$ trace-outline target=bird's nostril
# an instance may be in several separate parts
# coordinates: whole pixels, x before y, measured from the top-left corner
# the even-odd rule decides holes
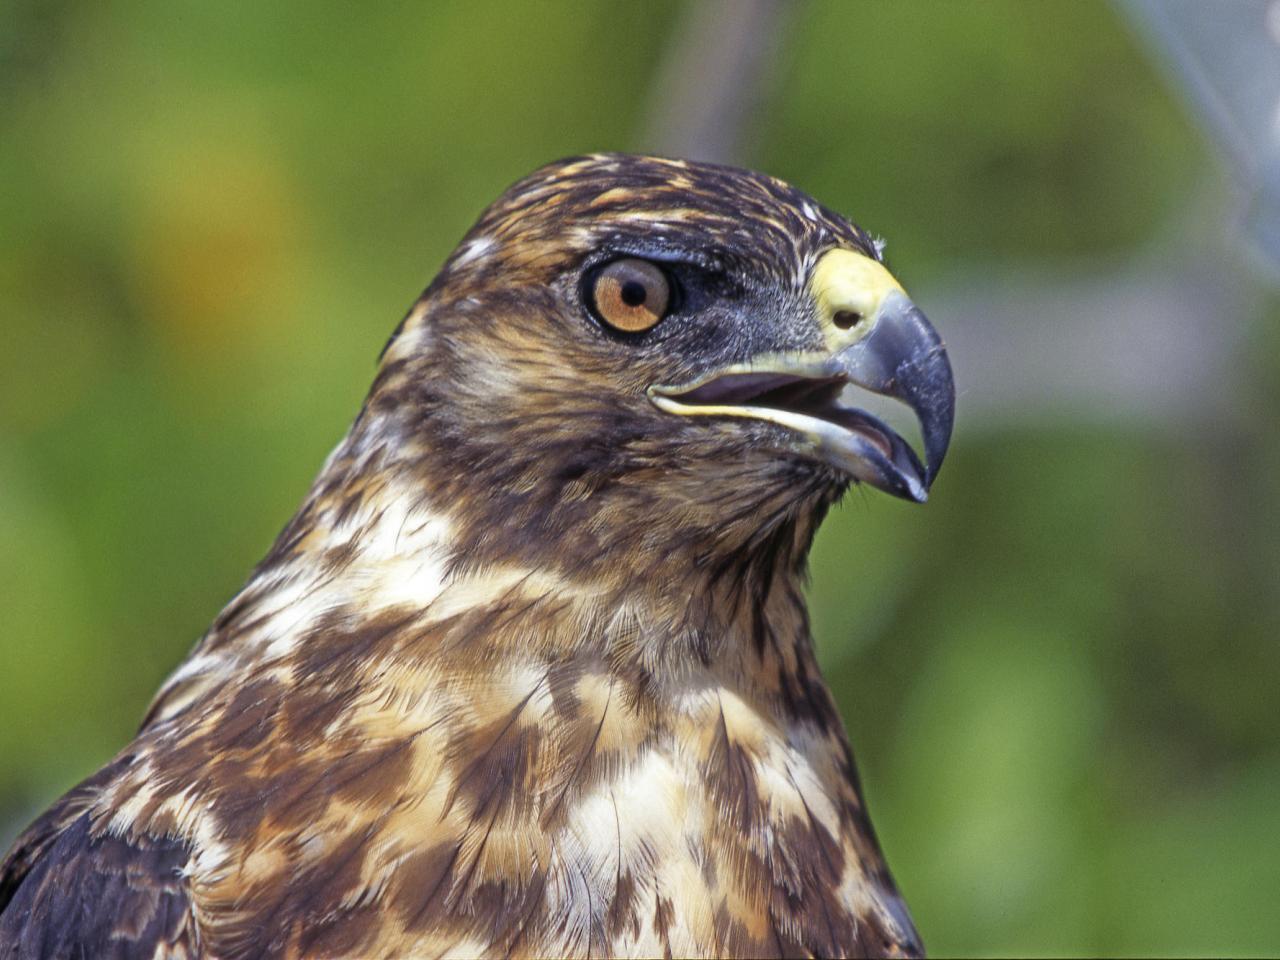
[[[835,313],[832,319],[835,326],[843,330],[849,330],[861,322],[864,318],[861,312],[849,310],[843,310]]]

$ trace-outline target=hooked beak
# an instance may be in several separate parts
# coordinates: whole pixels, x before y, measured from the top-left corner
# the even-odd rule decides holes
[[[922,312],[899,290],[886,295],[870,333],[832,358],[850,383],[904,402],[915,414],[919,422],[925,455],[925,471],[921,481],[925,490],[932,486],[948,449],[954,421],[955,390],[951,367],[941,338]]]
[[[679,387],[653,386],[648,391],[654,405],[673,414],[745,417],[778,423],[794,432],[794,450],[821,460],[878,489],[917,502],[924,502],[945,457],[953,427],[955,394],[951,368],[941,338],[882,265],[851,251],[834,249],[820,260],[811,283],[829,353],[775,356],[726,369]],[[923,443],[924,464],[907,442],[877,417],[839,402],[849,384],[897,399],[912,409],[918,419]]]

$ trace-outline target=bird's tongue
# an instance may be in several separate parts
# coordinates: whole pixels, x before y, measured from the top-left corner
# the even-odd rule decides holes
[[[799,394],[830,386],[834,381],[805,378],[779,373],[760,372],[724,374],[679,396],[682,403],[706,405],[743,405],[768,406],[796,409],[795,400]]]

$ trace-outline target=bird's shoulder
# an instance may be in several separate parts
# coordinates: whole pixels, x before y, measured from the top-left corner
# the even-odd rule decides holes
[[[184,840],[149,833],[113,831],[108,819],[97,815],[94,808],[104,785],[110,783],[131,758],[114,761],[58,801],[17,839],[0,866],[0,955],[15,960],[73,957],[124,958],[159,956],[179,958],[196,955],[197,940],[192,903],[185,872],[190,850]]]

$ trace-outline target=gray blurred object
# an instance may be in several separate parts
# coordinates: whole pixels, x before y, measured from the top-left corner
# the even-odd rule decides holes
[[[1120,0],[1120,9],[1127,14],[1141,36],[1150,42],[1214,143],[1223,150],[1237,180],[1246,192],[1245,211],[1246,232],[1255,250],[1275,273],[1280,275],[1280,0]]]
[[[1260,300],[1222,247],[1211,236],[1180,248],[1188,257],[1152,256],[1114,272],[1049,274],[1032,270],[987,269],[983,275],[925,288],[917,296],[945,332],[959,390],[957,432],[1045,424],[1067,425],[1085,420],[1119,426],[1157,427],[1178,434],[1193,424],[1229,425],[1240,415],[1239,376],[1232,374]]]

